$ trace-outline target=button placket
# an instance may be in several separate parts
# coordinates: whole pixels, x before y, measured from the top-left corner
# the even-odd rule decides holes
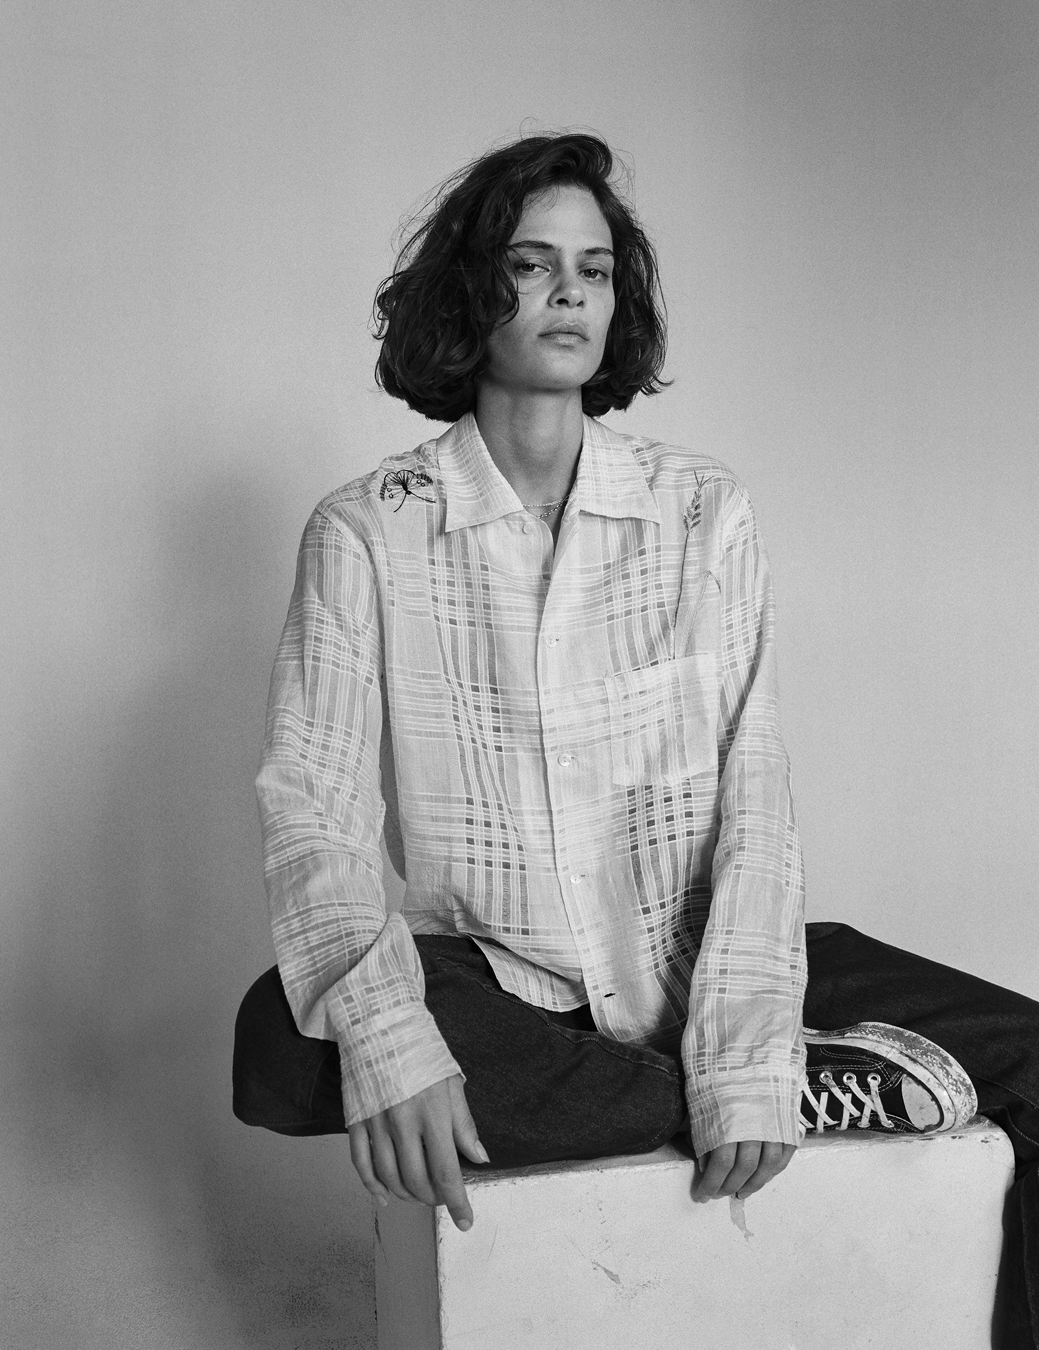
[[[550,586],[542,613],[542,623],[538,646],[537,677],[543,729],[549,725],[545,748],[550,808],[554,815],[565,812],[569,798],[575,787],[574,773],[578,763],[577,756],[559,747],[560,732],[565,732],[559,722],[560,705],[564,703],[568,672],[558,651],[561,641],[560,633],[545,630],[562,626],[563,619],[551,590],[552,571],[545,576]],[[557,835],[556,850],[557,877],[563,903],[575,932],[584,930],[583,903],[587,873],[576,869],[573,859],[567,858],[568,847]],[[553,572],[559,561],[560,549],[557,543],[553,563]]]

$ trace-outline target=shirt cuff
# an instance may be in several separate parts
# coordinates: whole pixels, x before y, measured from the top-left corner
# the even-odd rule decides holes
[[[436,1083],[454,1075],[464,1077],[425,1004],[415,1004],[400,1008],[372,1020],[360,1035],[355,1032],[346,1040],[340,1041],[344,1118],[347,1126],[366,1119],[404,1101]]]
[[[693,1148],[698,1156],[724,1145],[749,1140],[771,1141],[798,1146],[806,1133],[798,1118],[803,1075],[785,1068],[771,1071],[766,1067],[751,1066],[745,1069],[711,1077],[687,1078],[686,1088]]]

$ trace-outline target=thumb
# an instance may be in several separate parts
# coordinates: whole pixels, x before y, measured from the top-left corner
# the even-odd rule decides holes
[[[479,1139],[476,1128],[466,1101],[461,1079],[454,1076],[449,1082],[449,1091],[454,1142],[457,1149],[472,1161],[483,1164],[490,1164],[490,1159]]]

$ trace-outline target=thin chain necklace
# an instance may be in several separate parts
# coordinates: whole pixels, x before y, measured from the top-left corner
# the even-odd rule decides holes
[[[571,491],[568,491],[563,497],[551,502],[534,504],[522,503],[525,509],[540,519],[546,519],[567,502]]]

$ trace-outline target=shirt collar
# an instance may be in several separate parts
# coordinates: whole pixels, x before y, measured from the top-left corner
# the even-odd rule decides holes
[[[583,511],[615,518],[635,517],[660,523],[660,511],[643,470],[636,456],[631,439],[619,434],[592,418],[585,416],[583,444],[575,487],[578,508]]]
[[[494,463],[481,436],[473,413],[468,413],[436,441],[438,461],[446,500],[445,532],[478,525],[524,510],[522,502]],[[581,511],[616,518],[635,517],[660,522],[659,509],[629,440],[586,415],[578,472],[570,505]]]

